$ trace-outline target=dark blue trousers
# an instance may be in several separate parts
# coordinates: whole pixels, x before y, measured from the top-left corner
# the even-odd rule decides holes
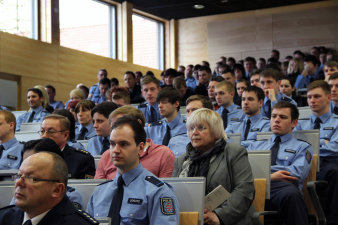
[[[301,192],[295,184],[283,181],[271,181],[270,201],[269,199],[266,205],[266,210],[278,210],[280,213],[282,218],[286,225],[308,225],[308,215],[306,206]]]
[[[322,195],[319,197],[324,197],[323,205],[323,209],[325,213],[328,225],[338,224],[338,157],[321,157],[320,162],[320,171],[317,175],[317,180],[324,180],[328,182],[328,186],[325,188],[324,192],[324,196]]]

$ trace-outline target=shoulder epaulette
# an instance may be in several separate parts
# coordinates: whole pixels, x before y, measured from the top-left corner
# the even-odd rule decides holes
[[[96,186],[99,186],[113,181],[114,180],[108,180],[106,181],[101,183]]]
[[[255,140],[258,141],[268,141],[268,139],[261,139],[259,140]]]
[[[143,103],[142,103],[138,105],[138,108],[143,108],[147,107],[147,104]]]
[[[162,121],[160,120],[149,124],[148,126],[153,127],[151,126],[155,126],[162,125]]]
[[[301,141],[307,143],[308,145],[312,145],[310,143],[305,140],[301,139],[299,139],[297,138],[298,141]]]
[[[99,224],[99,222],[87,213],[86,212],[82,210],[77,208],[76,213],[79,215],[91,224]]]
[[[270,119],[266,117],[262,117],[262,119],[266,120],[270,120]]]
[[[145,180],[153,184],[158,187],[162,186],[164,183],[160,180],[157,178],[153,176],[146,176]]]
[[[20,144],[25,144],[27,142],[23,141],[19,141]]]
[[[81,149],[75,149],[75,151],[81,153],[85,155],[91,155],[88,151]]]
[[[281,98],[282,101],[286,101],[291,102],[293,100],[287,97],[284,96],[282,97]]]
[[[301,119],[297,119],[300,120],[310,120],[310,118],[299,118]]]
[[[186,123],[187,121],[187,119],[185,119],[184,118],[183,123]]]
[[[71,192],[75,191],[75,188],[68,186],[67,186],[66,190],[67,188],[67,192]]]
[[[71,143],[77,143],[77,141],[75,140],[71,140]]]
[[[334,116],[335,119],[338,119],[338,116]]]
[[[16,206],[17,205],[12,204],[14,205],[9,205],[2,208],[0,208],[0,211],[3,210],[12,208]]]
[[[237,109],[241,109],[241,106],[237,106]]]

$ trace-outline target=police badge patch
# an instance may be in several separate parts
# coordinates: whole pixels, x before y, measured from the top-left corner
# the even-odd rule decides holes
[[[305,157],[309,165],[311,163],[311,159],[312,159],[311,153],[307,150],[306,149]]]
[[[167,215],[175,215],[175,211],[173,199],[168,197],[169,198],[160,198],[161,208],[161,210],[162,214]]]

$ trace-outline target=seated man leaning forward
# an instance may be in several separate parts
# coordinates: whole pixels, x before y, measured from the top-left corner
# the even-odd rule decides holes
[[[41,152],[32,155],[23,161],[16,178],[14,197],[15,197],[15,204],[1,209],[0,212],[0,224],[13,225],[29,225],[33,224],[46,225],[72,225],[74,224],[79,225],[100,224],[83,211],[75,208],[66,195],[66,189],[68,177],[68,172],[66,163],[59,155],[49,152]]]
[[[150,172],[143,168],[139,161],[139,155],[143,152],[146,139],[146,135],[142,125],[134,117],[124,116],[115,121],[110,137],[110,146],[113,164],[117,167],[117,174],[114,180],[107,181],[96,187],[88,203],[87,208],[88,213],[96,217],[112,217],[111,224],[145,224],[156,225],[154,224],[172,225],[179,224],[179,206],[173,191],[170,186],[160,180]]]

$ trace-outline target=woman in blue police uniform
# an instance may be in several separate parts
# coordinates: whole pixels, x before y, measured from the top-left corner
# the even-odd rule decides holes
[[[139,161],[139,154],[143,152],[146,135],[142,125],[133,117],[125,116],[120,118],[114,123],[112,132],[110,138],[111,147],[110,149],[113,163],[117,168],[118,172],[114,180],[101,184],[96,188],[87,205],[87,212],[95,217],[112,217],[112,224],[121,224],[125,225],[138,224],[149,224],[153,225],[157,224],[172,225],[179,224],[179,206],[172,189],[169,185],[161,181],[148,171],[143,168]]]

